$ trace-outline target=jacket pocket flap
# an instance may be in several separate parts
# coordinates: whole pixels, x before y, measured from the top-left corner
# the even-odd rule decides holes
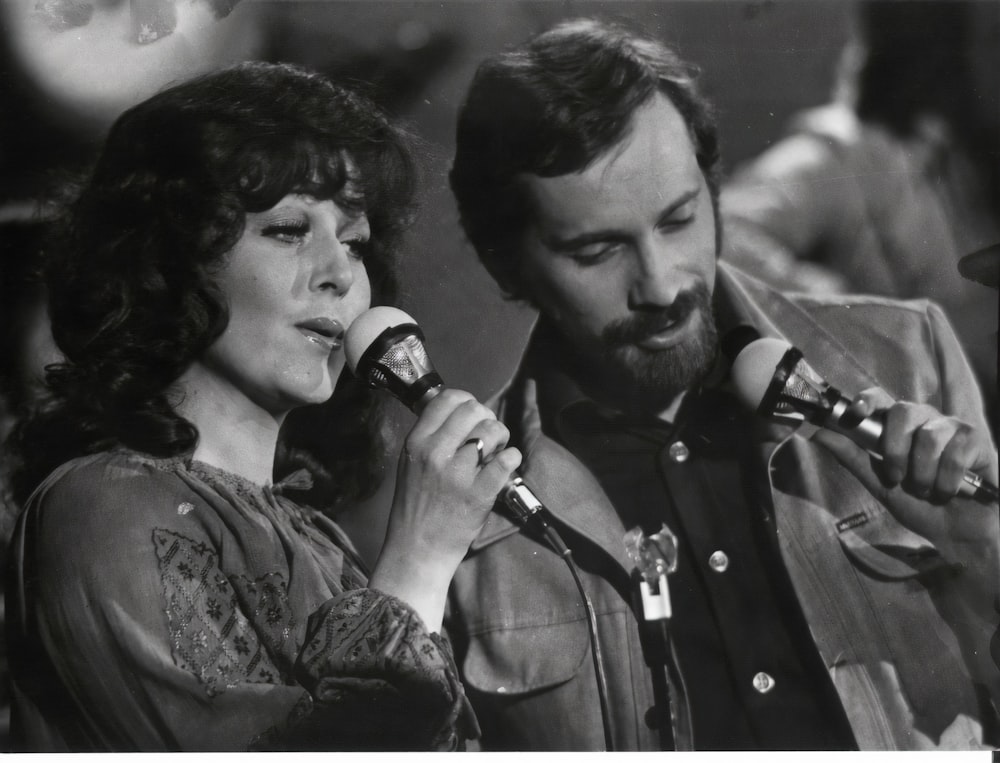
[[[493,630],[471,636],[463,668],[465,682],[477,691],[500,694],[523,694],[564,683],[572,678],[580,669],[589,652],[589,639],[586,621],[580,619],[547,625]]]
[[[881,578],[901,580],[922,577],[949,569],[951,565],[943,558],[937,548],[925,538],[907,529],[886,514],[868,515],[863,522],[849,528],[839,528],[839,540],[847,555],[868,572]]]

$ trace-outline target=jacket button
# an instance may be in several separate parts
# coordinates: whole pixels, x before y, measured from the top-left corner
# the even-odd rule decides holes
[[[655,705],[647,709],[644,716],[644,721],[647,728],[654,730],[659,728],[660,725],[658,708]]]
[[[753,685],[755,690],[762,694],[769,692],[775,686],[775,680],[768,674],[764,672],[758,672],[753,678]]]
[[[685,443],[681,441],[676,441],[669,446],[668,453],[671,460],[677,463],[682,463],[688,460],[690,452]]]
[[[710,568],[717,573],[722,573],[726,571],[729,564],[729,560],[727,554],[720,550],[718,550],[712,553],[708,561]]]

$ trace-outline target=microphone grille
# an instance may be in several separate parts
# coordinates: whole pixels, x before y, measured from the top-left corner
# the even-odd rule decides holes
[[[380,306],[368,310],[357,318],[348,329],[345,339],[345,352],[349,367],[361,379],[373,387],[386,389],[412,409],[419,405],[428,391],[443,384],[441,378],[433,367],[423,343],[423,334],[413,318],[398,308]]]
[[[380,357],[374,359],[368,375],[369,381],[379,386],[388,386],[388,376],[392,376],[407,384],[415,383],[419,378],[433,369],[424,345],[415,334],[406,334],[388,345]]]
[[[416,321],[404,311],[390,306],[375,306],[360,315],[348,327],[345,338],[345,353],[347,362],[352,371],[357,373],[362,357],[371,349],[378,338],[388,329],[399,326],[416,327]]]

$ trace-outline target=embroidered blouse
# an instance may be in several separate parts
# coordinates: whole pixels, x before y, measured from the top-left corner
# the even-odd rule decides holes
[[[7,615],[13,691],[12,732],[18,749],[38,751],[127,751],[455,749],[478,731],[458,679],[450,647],[438,634],[430,633],[408,604],[366,586],[364,568],[343,532],[326,516],[295,504],[282,494],[282,486],[262,487],[190,458],[156,459],[121,450],[75,459],[54,472],[30,500],[18,522],[12,546]]]

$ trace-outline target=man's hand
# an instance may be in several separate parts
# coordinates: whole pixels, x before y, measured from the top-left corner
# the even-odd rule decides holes
[[[939,504],[947,503],[957,494],[966,470],[981,474],[991,481],[996,481],[997,457],[985,432],[978,432],[961,420],[943,415],[929,405],[895,401],[881,388],[872,388],[863,392],[852,404],[850,412],[864,417],[881,410],[885,410],[884,427],[879,446],[880,458],[872,458],[872,467],[886,487],[893,488],[899,485],[909,494]]]
[[[852,412],[865,417],[881,410],[886,411],[880,444],[881,456],[873,456],[847,438],[827,430],[816,431],[812,439],[827,448],[903,525],[934,543],[949,560],[968,566],[989,591],[996,592],[1000,578],[1000,525],[997,505],[989,506],[957,495],[965,471],[972,471],[995,483],[997,478],[997,453],[992,446],[988,435],[953,417],[945,416],[929,405],[894,401],[883,389],[872,388],[862,392],[850,407]]]

